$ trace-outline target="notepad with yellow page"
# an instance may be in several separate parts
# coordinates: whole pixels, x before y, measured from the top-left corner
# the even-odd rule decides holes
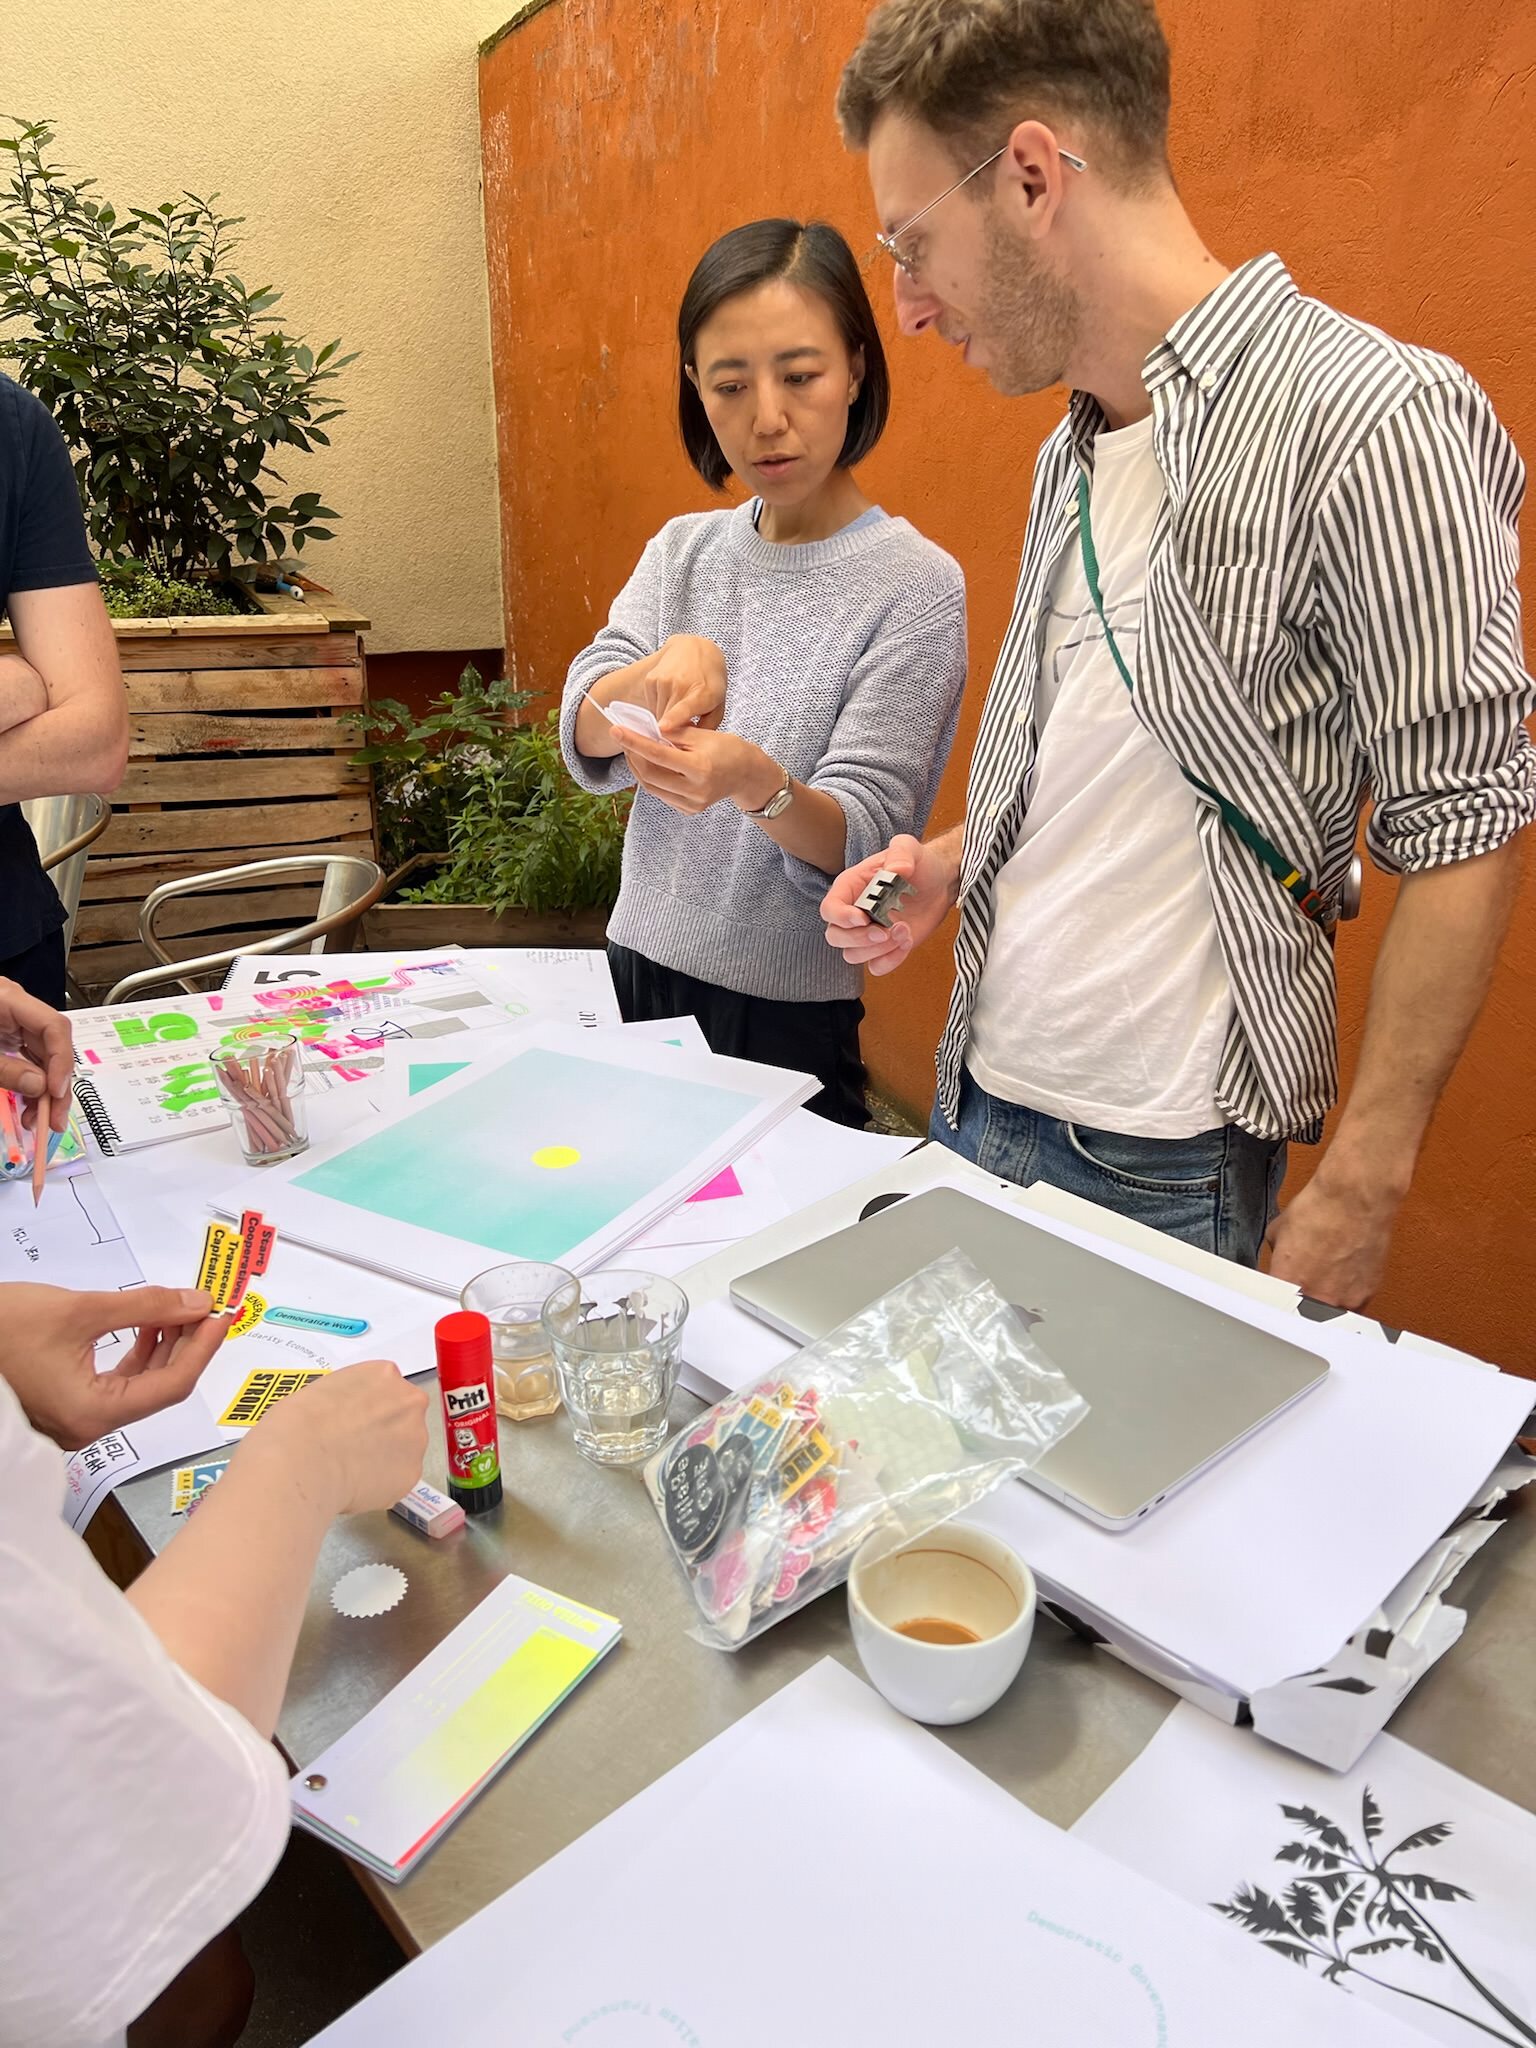
[[[293,1777],[291,1791],[294,1819],[391,1881],[402,1880],[473,1799],[619,1639],[622,1625],[612,1617],[509,1574],[427,1657],[356,1725]]]

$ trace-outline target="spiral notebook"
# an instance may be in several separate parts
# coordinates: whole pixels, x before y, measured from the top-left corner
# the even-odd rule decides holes
[[[617,1619],[510,1574],[441,1643],[350,1730],[292,1778],[291,1796],[294,1819],[393,1883],[403,1879],[481,1791],[621,1638]]]

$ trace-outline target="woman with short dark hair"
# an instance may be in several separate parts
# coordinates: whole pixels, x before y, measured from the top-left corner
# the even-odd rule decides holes
[[[637,786],[608,948],[625,1020],[693,1015],[715,1051],[815,1074],[822,1090],[809,1106],[845,1124],[865,1122],[859,976],[825,942],[818,906],[831,875],[925,823],[952,740],[965,667],[964,578],[951,557],[867,500],[852,472],[881,436],[890,402],[884,352],[855,258],[832,227],[773,218],[732,230],[708,249],[687,285],[678,316],[680,433],[695,469],[717,490],[734,476],[750,495],[733,509],[677,517],[652,539],[595,641],[572,662],[563,699],[562,745],[573,776],[595,792]]]

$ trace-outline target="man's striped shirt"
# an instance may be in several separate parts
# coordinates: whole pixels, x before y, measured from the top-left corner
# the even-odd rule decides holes
[[[1388,872],[1418,871],[1497,849],[1536,814],[1536,756],[1522,722],[1536,702],[1522,656],[1517,527],[1525,470],[1483,391],[1453,360],[1400,343],[1301,294],[1278,258],[1268,254],[1237,270],[1173,327],[1143,366],[1166,495],[1151,544],[1134,698],[1140,718],[1181,767],[1235,803],[1334,906],[1346,880],[1365,794],[1373,799],[1367,847]],[[1224,1115],[1257,1135],[1314,1137],[1338,1090],[1333,953],[1326,935],[1201,797],[1197,828],[1235,1001],[1216,1091]],[[995,879],[1018,841],[1036,754],[1034,703],[1051,573],[1064,547],[1076,546],[1076,479],[1092,475],[1094,437],[1106,421],[1095,400],[1080,391],[1038,456],[1015,605],[983,714],[968,790],[954,992],[938,1059],[940,1104],[954,1124],[970,1013],[989,944]]]

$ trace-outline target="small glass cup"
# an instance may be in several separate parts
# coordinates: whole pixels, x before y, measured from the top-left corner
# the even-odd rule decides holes
[[[559,1288],[575,1280],[569,1270],[556,1265],[530,1262],[514,1262],[491,1267],[468,1282],[460,1295],[461,1308],[482,1313],[490,1321],[498,1414],[519,1423],[555,1415],[561,1405],[561,1393],[548,1334],[541,1319],[546,1301]]]
[[[210,1055],[210,1064],[248,1165],[274,1164],[303,1152],[309,1143],[300,1041],[294,1033],[274,1033],[224,1046]]]
[[[642,1271],[609,1269],[570,1280],[550,1295],[543,1317],[578,1449],[594,1463],[622,1467],[640,1462],[660,1448],[667,1435],[667,1410],[677,1378],[681,1335],[690,1308],[685,1293],[670,1280]]]

